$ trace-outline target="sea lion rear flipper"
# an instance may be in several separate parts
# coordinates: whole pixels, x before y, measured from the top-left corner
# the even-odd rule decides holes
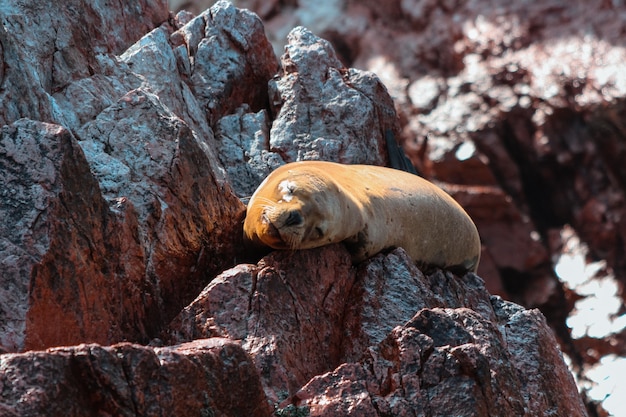
[[[391,129],[387,129],[385,133],[385,137],[389,160],[390,167],[396,169],[405,171],[413,174],[418,175],[418,174],[415,168],[400,146],[398,144],[395,139],[394,135]]]

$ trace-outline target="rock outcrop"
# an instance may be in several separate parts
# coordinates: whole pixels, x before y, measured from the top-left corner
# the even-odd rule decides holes
[[[269,171],[284,163],[308,158],[383,165],[388,161],[385,139],[390,131],[403,140],[420,173],[440,181],[475,217],[484,240],[484,269],[489,288],[507,296],[514,275],[538,287],[555,288],[541,227],[537,235],[531,203],[514,200],[526,188],[489,118],[505,114],[497,97],[488,103],[462,80],[473,75],[461,51],[441,48],[441,61],[459,73],[458,85],[436,77],[409,89],[425,109],[441,102],[437,92],[445,92],[454,115],[458,106],[463,117],[447,120],[438,105],[420,120],[433,140],[408,141],[411,113],[394,109],[409,102],[394,96],[398,85],[389,83],[391,95],[376,74],[342,64],[349,49],[337,48],[301,26],[290,31],[284,53],[278,62],[258,16],[222,0],[196,17],[186,13],[170,14],[163,0],[107,7],[74,0],[63,5],[15,1],[0,10],[0,103],[0,219],[0,344],[7,353],[0,356],[0,410],[8,415],[255,415],[529,415],[587,415],[544,316],[490,295],[481,278],[471,273],[461,278],[440,270],[426,276],[410,262],[402,249],[394,249],[355,266],[341,244],[299,252],[277,252],[253,260],[240,241],[246,199]],[[363,2],[359,9],[379,14],[383,23],[397,10],[375,2]],[[487,154],[497,166],[519,180],[516,187],[502,186],[500,172],[484,160]],[[469,112],[475,99],[498,109],[482,117]],[[518,298],[540,305],[546,300],[527,291]],[[469,166],[476,177],[463,174]]]
[[[555,339],[543,316],[536,310],[528,310],[488,294],[481,279],[470,273],[461,278],[441,271],[426,276],[416,268],[402,249],[379,255],[355,268],[351,267],[349,254],[341,245],[312,250],[272,253],[256,265],[240,265],[219,275],[172,323],[163,339],[174,344],[207,337],[225,337],[241,340],[244,348],[253,357],[267,395],[284,412],[298,409],[315,416],[454,415],[464,416],[555,415],[582,416],[586,415],[571,374],[564,364]]]
[[[173,347],[152,348],[125,343],[107,347],[91,344],[49,349],[45,351],[3,355],[0,360],[0,383],[3,388],[1,411],[3,416],[81,416],[105,414],[119,416],[157,416],[161,415],[184,416],[214,415],[231,416],[269,416],[272,410],[266,401],[255,369],[249,357],[237,343],[227,339],[213,338],[209,340],[200,340]]]
[[[300,2],[296,5],[275,1],[237,0],[238,5],[255,11],[263,20],[276,51],[282,49],[287,29],[301,23],[331,42],[345,65],[375,72],[381,77],[393,98],[400,117],[402,145],[422,175],[455,185],[449,188],[477,222],[485,248],[479,273],[493,292],[543,311],[575,366],[583,371],[615,355],[625,361],[624,297],[626,247],[624,170],[621,166],[624,154],[624,102],[625,92],[624,7],[622,3],[604,2],[572,4],[559,1],[520,3],[505,1],[356,1]],[[571,341],[567,316],[591,314],[582,307],[598,296],[598,290],[579,288],[587,269],[597,270],[587,279],[591,287],[602,287],[607,280],[617,292],[598,305],[616,304],[606,316],[586,321],[608,323],[602,335],[582,329],[583,336]],[[582,260],[576,269],[555,273],[560,259],[571,256],[570,236],[581,243]],[[624,396],[618,376],[614,388],[598,390],[617,398]]]

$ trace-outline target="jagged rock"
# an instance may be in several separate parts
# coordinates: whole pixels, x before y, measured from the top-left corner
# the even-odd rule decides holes
[[[221,2],[176,32],[164,25],[152,31],[116,58],[124,38],[130,45],[133,31],[106,49],[104,40],[94,39],[94,46],[81,49],[88,57],[81,61],[98,60],[92,74],[71,76],[65,84],[39,92],[37,83],[26,91],[45,97],[46,105],[29,100],[39,110],[25,114],[63,124],[72,133],[57,126],[18,121],[3,131],[3,173],[17,168],[17,178],[5,175],[7,197],[1,210],[14,213],[2,225],[4,284],[2,346],[10,351],[84,342],[111,343],[122,340],[147,341],[202,289],[210,277],[233,263],[241,241],[240,223],[245,208],[232,192],[218,159],[209,116],[196,94],[198,83],[186,83],[216,62],[205,63],[197,48],[211,48],[209,40],[219,38],[224,52],[239,48],[241,57],[228,80],[206,93],[218,102],[244,84],[265,85],[275,71],[276,62],[257,17]],[[42,69],[28,58],[5,53],[23,42],[36,42],[31,33],[19,38],[23,28],[14,27],[3,43],[4,63],[19,61],[27,76],[40,77]],[[231,97],[233,108],[267,102],[267,87]],[[46,156],[55,162],[46,167],[56,183],[48,189],[43,184],[44,178],[26,173],[38,170],[40,165],[25,163]],[[19,76],[10,70],[5,73],[5,94],[27,96],[16,90]],[[31,231],[20,217],[27,208],[36,222]],[[212,14],[222,16],[205,32],[204,28]],[[14,149],[16,139],[37,145]],[[63,171],[68,157],[75,166],[71,173]],[[109,19],[121,19],[122,9],[109,13]],[[58,141],[71,143],[72,150],[57,146]],[[228,35],[238,40],[236,46],[224,41]],[[49,11],[32,9],[38,19]],[[45,43],[35,50],[42,54],[49,50]],[[194,34],[190,45],[186,42],[185,33]],[[5,106],[7,124],[13,110]],[[178,68],[187,67],[190,72],[181,74]],[[33,240],[23,238],[34,232]],[[60,201],[48,207],[48,201]]]
[[[205,151],[206,145],[195,136],[192,131],[153,95],[139,89],[130,92],[114,105],[106,109],[93,121],[85,124],[78,133],[81,146],[84,150],[93,172],[101,185],[103,196],[115,207],[121,198],[131,203],[137,216],[135,233],[145,252],[144,269],[147,283],[156,278],[158,283],[155,290],[162,294],[155,302],[163,315],[171,317],[196,294],[208,271],[222,270],[225,261],[218,256],[232,256],[240,242],[237,226],[244,208],[226,184],[218,182],[210,160]]]
[[[108,252],[105,242],[115,229],[112,223],[107,224],[107,205],[100,195],[98,185],[90,173],[86,159],[71,133],[60,126],[22,119],[10,126],[3,126],[0,139],[0,155],[2,202],[0,206],[0,256],[2,279],[0,341],[4,349],[12,351],[23,349],[28,346],[40,346],[46,342],[77,343],[99,335],[102,340],[121,336],[116,328],[108,328],[104,331],[99,323],[115,312],[130,319],[118,324],[131,335],[142,331],[132,327],[141,323],[135,322],[137,302],[141,302],[142,294],[134,288],[140,285],[131,273],[115,284],[116,289],[121,286],[130,297],[123,303],[114,303],[108,290],[105,267],[107,257],[120,255]],[[130,239],[125,254],[131,257],[142,250]],[[117,264],[113,259],[109,264],[129,273],[133,264]],[[128,229],[119,228],[117,236],[131,237]],[[90,323],[89,329],[80,328],[83,322]],[[140,299],[133,299],[132,294]]]
[[[260,373],[269,398],[275,402],[283,399],[286,394],[293,394],[313,376],[326,372],[338,364],[342,337],[339,324],[342,320],[346,297],[355,279],[349,255],[343,246],[336,245],[307,251],[291,252],[275,252],[264,258],[258,266],[240,265],[220,275],[173,321],[163,339],[171,343],[178,343],[199,338],[220,335],[242,340],[244,348],[251,354]]]
[[[0,410],[4,416],[22,417],[84,415],[151,416],[163,415],[182,416],[212,415],[217,416],[270,416],[272,411],[263,394],[258,375],[249,357],[238,343],[225,339],[213,338],[208,340],[200,340],[173,347],[154,348],[124,343],[108,347],[92,344],[58,348],[19,354],[8,354],[0,356],[0,384],[3,388]]]
[[[576,299],[584,294],[564,294],[552,266],[561,254],[550,245],[549,237],[570,225],[589,247],[588,261],[603,260],[619,282],[626,282],[624,210],[624,124],[626,85],[624,81],[624,4],[612,2],[566,4],[557,0],[531,4],[503,0],[470,2],[393,0],[388,2],[347,0],[326,2],[310,14],[316,34],[331,41],[345,65],[378,73],[393,97],[400,117],[403,147],[423,176],[463,187],[452,187],[455,198],[471,203],[468,211],[477,222],[485,245],[479,274],[489,283],[489,289],[530,306],[540,306],[558,331],[560,341],[567,347],[568,331],[564,322]],[[311,5],[304,1],[283,10],[254,0],[240,0],[240,4],[258,12],[265,22],[269,37],[283,43],[280,35]],[[620,333],[603,338],[604,348],[623,357],[624,344],[615,340],[625,340],[623,328]],[[575,363],[598,346],[594,341],[585,348],[567,352]],[[510,254],[520,257],[513,263]],[[501,215],[495,220],[492,211]]]
[[[267,110],[262,110],[257,113],[249,113],[247,107],[242,107],[234,114],[222,117],[218,123],[216,131],[216,138],[218,142],[219,158],[226,170],[231,184],[238,196],[242,198],[251,197],[255,190],[270,172],[284,164],[284,162],[279,153],[273,152],[269,149],[270,138],[269,127],[270,123]]]
[[[541,314],[490,296],[479,278],[471,273],[461,278],[441,271],[425,276],[415,267],[402,249],[379,255],[355,268],[350,263],[349,254],[340,244],[322,248],[293,252],[273,252],[256,265],[240,265],[220,275],[173,321],[163,338],[171,344],[211,336],[220,336],[242,340],[244,348],[254,360],[269,398],[286,411],[304,407],[312,415],[458,415],[477,416],[500,415],[585,415],[584,407],[550,330]],[[556,384],[565,392],[561,395],[553,391]],[[550,370],[545,369],[545,358],[549,358]]]
[[[384,136],[387,129],[395,130],[395,110],[385,88],[373,74],[345,68],[338,59],[331,45],[302,27],[298,27],[291,31],[288,37],[289,42],[281,59],[283,74],[270,85],[271,104],[276,118],[273,123],[270,136],[271,150],[280,154],[287,163],[302,160],[327,160],[345,163],[363,163],[375,165],[384,165],[386,161]]]
[[[385,132],[397,130],[397,121],[393,103],[385,87],[374,74],[344,67],[328,42],[314,35],[305,28],[299,27],[289,33],[289,43],[281,60],[281,72],[270,81],[270,109],[274,119],[269,121],[266,110],[252,115],[245,105],[237,113],[223,117],[218,123],[217,133],[219,156],[239,197],[249,197],[269,172],[286,162],[305,160],[327,160],[348,163],[361,163],[383,165],[387,163]]]
[[[0,125],[10,124],[22,117],[65,125],[65,114],[58,112],[54,95],[79,79],[87,82],[92,76],[99,78],[98,74],[106,74],[108,62],[105,56],[111,54],[119,54],[156,26],[168,19],[167,1],[163,0],[144,0],[112,7],[104,3],[88,3],[81,0],[69,0],[60,7],[55,1],[43,1],[36,4],[26,0],[18,0],[5,3],[0,14],[3,29],[0,33],[0,41],[3,51],[4,75],[1,79],[3,87],[0,92]]]
[[[163,116],[168,115],[153,97],[136,90],[84,129],[83,151],[72,135],[60,126],[25,120],[3,128],[0,149],[3,172],[2,237],[2,278],[7,290],[3,292],[3,319],[2,344],[6,350],[17,350],[93,341],[108,343],[126,339],[147,341],[158,332],[159,321],[173,316],[202,287],[206,271],[221,268],[224,260],[212,258],[215,253],[232,254],[237,237],[233,230],[243,208],[240,202],[214,180],[200,145],[181,121],[177,125]],[[156,121],[152,126],[144,121],[144,128],[131,137],[127,126],[136,126],[138,118]],[[89,167],[100,182],[99,186]]]
[[[268,98],[267,81],[277,72],[278,64],[271,45],[265,36],[263,26],[259,18],[249,11],[236,9],[230,2],[220,1],[183,27],[179,32],[186,44],[189,63],[183,62],[183,67],[191,67],[189,79],[194,95],[206,113],[209,124],[213,126],[221,116],[232,113],[243,103],[247,103],[254,112],[266,107]]]
[[[270,415],[272,402],[278,413],[301,412],[387,415],[391,413],[487,415],[585,415],[582,405],[553,338],[539,314],[489,296],[481,279],[471,273],[462,278],[440,271],[424,276],[399,248],[354,267],[341,244],[308,251],[271,253],[257,264],[241,264],[218,274],[249,255],[240,245],[243,205],[236,196],[246,197],[268,171],[287,161],[318,158],[350,163],[386,163],[385,132],[413,134],[420,140],[406,146],[424,174],[436,179],[459,184],[446,186],[478,214],[479,225],[498,213],[498,225],[515,222],[505,233],[487,227],[485,258],[494,274],[549,276],[549,255],[539,242],[552,220],[539,224],[529,187],[529,164],[539,159],[525,156],[537,143],[524,118],[538,109],[536,125],[551,127],[549,109],[565,103],[566,95],[528,84],[528,62],[512,67],[503,52],[485,68],[480,62],[492,46],[469,40],[468,27],[482,30],[479,24],[458,25],[453,9],[466,14],[476,5],[422,2],[424,14],[413,13],[414,2],[348,2],[345,10],[357,12],[332,39],[346,35],[364,45],[357,51],[345,44],[336,49],[303,27],[292,30],[279,69],[258,17],[222,1],[195,18],[186,13],[169,16],[163,2],[100,9],[77,0],[61,5],[15,2],[1,9],[2,96],[0,150],[0,216],[9,220],[0,225],[1,298],[0,341],[8,351],[84,342],[145,342],[159,334],[167,345],[216,336],[227,338],[163,348],[88,345],[1,356],[2,411],[15,415],[72,414]],[[389,91],[402,106],[419,101],[410,80],[438,65],[437,84],[422,102],[424,114],[410,108],[397,118]],[[598,215],[618,208],[620,199],[602,193],[581,213],[593,226],[606,221]],[[520,48],[524,27],[515,25],[495,46]],[[349,69],[340,59],[381,68],[390,90],[371,72]],[[602,150],[616,177],[620,147],[612,160],[610,143]],[[577,159],[587,149],[576,140],[568,141]],[[398,37],[383,26],[392,24],[408,33]],[[580,177],[576,189],[587,196],[586,177]],[[276,3],[266,2],[266,15],[277,12]],[[513,131],[521,136],[521,146],[510,140]],[[397,65],[386,62],[385,56],[401,57]],[[415,43],[414,24],[423,27]],[[511,124],[496,122],[506,115]],[[505,237],[512,244],[498,246]]]
[[[360,362],[344,364],[329,373],[314,378],[293,397],[293,406],[308,410],[310,416],[383,416],[387,415],[402,416],[452,415],[459,416],[535,416],[539,415],[586,416],[585,410],[571,375],[562,361],[551,332],[539,311],[527,311],[498,299],[493,299],[493,308],[498,317],[497,324],[469,309],[423,309],[405,324],[394,328],[386,339],[368,351]],[[496,330],[498,325],[505,329],[515,328],[539,336],[530,340],[521,333]],[[559,364],[551,371],[542,370],[546,353],[553,360],[547,363]],[[564,394],[556,393],[554,389],[558,385],[564,390]]]

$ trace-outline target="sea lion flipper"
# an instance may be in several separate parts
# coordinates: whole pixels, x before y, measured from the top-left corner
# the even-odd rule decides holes
[[[385,137],[389,160],[389,164],[391,168],[402,170],[413,174],[418,175],[416,170],[409,158],[405,154],[403,149],[399,146],[391,129],[387,129],[385,133]]]

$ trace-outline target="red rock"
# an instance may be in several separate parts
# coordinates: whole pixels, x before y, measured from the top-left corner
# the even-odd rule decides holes
[[[537,339],[531,341],[517,333],[509,334],[498,332],[494,323],[467,309],[424,309],[406,324],[395,328],[384,341],[368,352],[360,362],[341,365],[332,372],[314,378],[293,397],[293,406],[308,410],[311,416],[414,415],[448,415],[471,416],[514,415],[543,415],[551,413],[556,415],[581,416],[586,415],[582,401],[578,396],[573,379],[562,361],[557,359],[549,362],[558,366],[551,372],[543,372],[538,369],[544,361],[537,356],[546,347],[552,355],[560,356],[545,320],[535,312],[527,312],[496,300],[494,307],[501,326],[518,325],[524,331],[541,332]],[[554,387],[562,384],[569,395],[554,395]]]
[[[269,398],[276,402],[287,393],[293,393],[314,376],[332,369],[338,364],[342,340],[341,329],[338,325],[342,320],[346,297],[355,279],[348,252],[340,245],[311,250],[292,252],[273,252],[256,266],[240,265],[216,278],[173,322],[165,338],[170,344],[217,334],[242,340],[245,348],[254,359]]]
[[[545,320],[538,311],[528,312],[516,305],[488,295],[482,281],[472,273],[461,278],[441,271],[425,276],[415,267],[402,249],[379,255],[355,268],[351,267],[349,254],[340,244],[312,250],[273,252],[256,265],[240,265],[220,275],[172,322],[164,340],[173,343],[215,335],[239,339],[256,364],[268,397],[285,412],[308,412],[312,415],[408,415],[423,413],[437,415],[541,415],[551,410],[559,415],[585,415],[582,403]],[[533,393],[542,392],[562,379],[563,396],[548,394],[538,397]],[[544,373],[542,355],[548,358],[553,370]],[[536,338],[528,339],[522,334],[536,334]],[[516,325],[520,332],[505,330]]]
[[[221,231],[233,230],[241,209],[240,203],[216,184],[207,166],[196,162],[203,152],[185,127],[149,135],[154,138],[178,136],[178,142],[153,142],[144,155],[130,151],[137,145],[115,143],[116,134],[127,135],[124,129],[108,133],[108,154],[102,152],[100,157],[88,150],[89,160],[105,188],[100,188],[90,172],[88,162],[78,144],[68,131],[58,126],[23,120],[3,129],[0,147],[3,159],[5,190],[12,190],[4,197],[2,233],[3,278],[10,291],[4,291],[2,345],[10,351],[92,341],[109,343],[124,339],[145,340],[157,334],[159,318],[172,317],[202,286],[207,269],[220,269],[223,261],[213,259],[205,247],[209,233],[217,240],[222,254],[233,253],[235,239],[225,242]],[[133,121],[120,116],[134,105],[122,104],[115,118],[115,130]],[[206,224],[204,218],[222,218],[223,225],[218,231],[213,224]],[[135,105],[149,102],[146,96],[134,95]],[[149,162],[167,155],[165,166]],[[175,193],[171,184],[183,185],[189,184]],[[182,223],[177,220],[183,212],[187,222]],[[185,274],[188,278],[181,283],[178,274]],[[105,124],[100,120],[99,132],[103,132]],[[151,192],[161,194],[160,202]],[[148,237],[155,232],[158,239]],[[185,246],[185,252],[175,248]],[[160,279],[154,283],[150,276]]]
[[[4,388],[0,405],[3,415],[28,417],[33,416],[101,415],[136,416],[168,415],[177,416],[194,416],[206,414],[225,416],[270,416],[272,411],[263,394],[258,375],[248,356],[237,343],[226,339],[200,340],[174,347],[152,348],[125,343],[107,347],[93,344],[59,348],[18,354],[8,354],[0,356],[0,385]]]
[[[267,81],[277,72],[278,64],[271,45],[265,36],[263,26],[259,18],[249,11],[237,9],[230,3],[221,1],[186,25],[181,31],[186,40],[191,70],[189,81],[194,95],[204,110],[210,125],[214,125],[221,116],[234,112],[242,103],[247,103],[254,112],[266,107],[268,99]]]
[[[144,0],[114,7],[98,3],[88,3],[81,0],[71,0],[58,7],[58,3],[53,1],[38,2],[35,8],[27,2],[10,2],[2,9],[2,17],[5,27],[3,34],[3,88],[0,92],[0,125],[9,124],[23,117],[49,122],[60,122],[65,117],[58,113],[53,95],[75,81],[106,72],[106,63],[101,60],[106,54],[119,54],[146,33],[169,18],[165,1]]]
[[[441,182],[473,215],[483,238],[486,282],[529,305],[541,305],[566,348],[570,345],[564,319],[571,306],[551,268],[554,251],[545,241],[550,232],[569,222],[589,245],[591,257],[602,257],[623,280],[624,203],[621,134],[624,53],[621,49],[621,7],[603,3],[565,7],[558,2],[519,5],[515,3],[407,1],[289,5],[250,1],[270,22],[265,28],[311,22],[311,31],[301,28],[291,31],[280,69],[258,18],[223,1],[193,19],[190,14],[168,15],[164,1],[103,9],[75,0],[62,5],[15,3],[2,9],[0,120],[0,194],[0,263],[0,342],[7,351],[84,342],[146,341],[166,328],[166,344],[217,335],[240,340],[247,354],[225,342],[217,360],[213,348],[193,348],[90,347],[88,367],[80,347],[0,358],[17,362],[10,375],[24,375],[24,386],[9,385],[11,397],[2,410],[36,414],[63,406],[63,391],[75,396],[68,410],[98,409],[107,414],[149,414],[172,409],[171,415],[196,414],[215,397],[186,386],[208,387],[226,379],[218,398],[253,398],[252,408],[235,400],[217,400],[224,415],[268,413],[268,402],[281,402],[281,411],[349,414],[584,415],[578,395],[541,315],[488,296],[481,279],[471,274],[461,278],[440,271],[425,276],[410,263],[401,249],[384,253],[355,268],[340,245],[313,251],[272,253],[259,264],[239,265],[219,275],[168,327],[167,323],[216,275],[250,255],[240,247],[242,202],[270,170],[286,161],[317,158],[384,164],[383,136],[387,129],[402,133],[405,147],[424,176]],[[201,364],[240,364],[222,379]],[[37,379],[27,357],[58,370]],[[69,372],[62,351],[71,353],[82,379]],[[437,83],[421,96],[417,88],[431,78]],[[68,377],[67,390],[57,391],[56,381]],[[146,374],[136,387],[126,381]]]

